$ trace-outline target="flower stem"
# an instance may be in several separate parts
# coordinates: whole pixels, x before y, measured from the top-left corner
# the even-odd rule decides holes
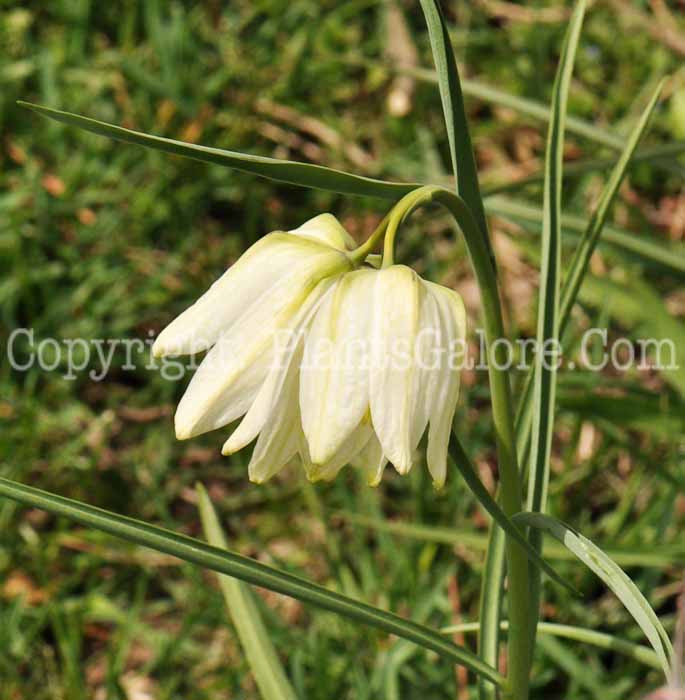
[[[480,290],[486,343],[493,418],[501,482],[500,497],[503,510],[509,518],[523,509],[520,477],[516,455],[514,429],[514,413],[508,374],[503,368],[506,364],[506,347],[496,341],[505,337],[495,265],[483,235],[466,203],[456,194],[444,188],[428,186],[413,191],[400,200],[391,213],[384,248],[384,267],[392,258],[392,247],[397,226],[419,206],[432,202],[439,203],[450,212],[464,236]],[[508,642],[508,671],[509,691],[507,696],[513,700],[524,700],[528,699],[531,637],[529,631],[529,571],[527,557],[520,545],[507,537],[506,546],[509,585],[508,604],[510,627]]]
[[[361,264],[366,258],[376,247],[385,234],[390,217],[389,213],[382,220],[366,241],[358,247],[348,253],[348,256],[355,265]]]
[[[421,187],[409,193],[402,198],[390,213],[384,242],[383,259],[382,267],[386,268],[394,264],[394,244],[397,231],[399,227],[411,214],[415,209],[430,200],[431,187]]]

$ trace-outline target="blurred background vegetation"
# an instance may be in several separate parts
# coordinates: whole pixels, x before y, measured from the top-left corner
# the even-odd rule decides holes
[[[436,494],[422,465],[403,480],[389,470],[380,488],[370,491],[350,469],[333,484],[310,486],[296,468],[257,488],[246,480],[247,453],[223,459],[218,451],[227,431],[180,443],[174,440],[172,414],[188,380],[165,380],[142,353],[132,371],[120,347],[104,381],[92,381],[87,370],[65,380],[66,369],[12,371],[5,350],[12,329],[30,326],[40,338],[149,338],[194,300],[245,248],[269,230],[292,228],[320,211],[333,211],[360,241],[389,207],[385,202],[306,191],[83,134],[17,108],[15,99],[29,100],[165,136],[253,153],[303,160],[398,180],[446,182],[447,148],[426,33],[418,3],[375,0],[248,0],[195,2],[55,0],[45,2],[0,2],[0,334],[0,474],[193,535],[201,535],[193,484],[204,482],[220,513],[233,549],[437,627],[475,619],[488,522],[455,472]],[[671,76],[645,144],[650,156],[631,169],[576,311],[571,341],[577,343],[586,327],[608,325],[611,336],[671,338],[679,345],[680,371],[562,372],[550,510],[605,547],[626,567],[672,632],[685,559],[685,398],[685,205],[683,143],[685,136],[685,21],[682,1],[596,0],[588,13],[571,91],[570,113],[587,123],[567,136],[566,157],[576,168],[564,187],[565,241],[572,247],[601,189],[605,172],[585,162],[612,158],[661,76]],[[0,502],[0,699],[255,698],[257,694],[213,577],[192,567],[6,501]],[[545,125],[538,112],[549,98],[568,8],[565,3],[480,0],[444,4],[463,78],[482,182],[492,195],[488,202],[512,336],[534,336],[541,196],[536,179],[544,159]],[[469,698],[474,680],[409,645],[261,590],[259,604],[299,696],[310,698]],[[659,674],[613,653],[541,636],[536,657],[534,691],[541,698],[641,698],[661,683]],[[416,215],[400,239],[398,257],[436,281],[458,288],[465,298],[474,329],[478,322],[478,300],[463,250],[441,213]],[[581,601],[546,583],[544,619],[599,628],[639,642],[640,633],[621,606],[592,575],[551,547],[556,566],[586,595]],[[469,372],[456,420],[489,489],[497,480],[484,372]],[[537,102],[537,114],[512,102],[512,96]],[[17,358],[27,358],[28,346],[17,344]]]

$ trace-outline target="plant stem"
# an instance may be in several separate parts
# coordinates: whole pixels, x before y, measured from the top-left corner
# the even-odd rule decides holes
[[[400,225],[410,216],[414,209],[420,206],[427,201],[426,197],[432,188],[428,186],[419,188],[406,195],[393,209],[389,215],[384,243],[382,267],[386,268],[394,264],[394,244],[397,231]]]
[[[404,221],[416,207],[432,202],[439,203],[450,212],[464,236],[480,291],[487,351],[492,409],[501,485],[500,494],[502,508],[509,518],[522,510],[522,499],[520,477],[516,456],[514,430],[514,416],[509,378],[506,369],[506,350],[503,343],[495,341],[505,338],[496,271],[484,238],[468,206],[457,194],[443,188],[426,186],[418,189],[402,198],[393,210],[385,239],[384,258],[392,255],[392,248],[397,222]],[[509,583],[509,611],[510,625],[508,651],[508,671],[509,697],[513,700],[528,700],[531,635],[529,631],[529,573],[527,557],[523,549],[511,539],[506,538],[506,549]]]
[[[589,629],[562,624],[545,622],[539,622],[537,630],[541,633],[589,644],[601,649],[618,652],[643,664],[661,672],[662,666],[656,653],[649,647],[634,643],[613,635]],[[466,633],[479,631],[480,627],[479,621],[448,626],[440,630],[445,634]],[[507,621],[502,621],[499,628],[506,631],[509,627]]]
[[[390,215],[386,215],[378,225],[366,241],[356,248],[348,253],[348,255],[354,264],[361,264],[366,258],[376,247],[384,235],[389,221]]]
[[[485,564],[482,575],[479,608],[478,654],[481,659],[488,659],[496,666],[499,655],[500,625],[503,586],[505,575],[505,534],[502,528],[493,520],[491,524],[487,543]],[[495,700],[498,691],[490,689],[490,685],[478,679],[479,689],[478,697],[482,700]]]

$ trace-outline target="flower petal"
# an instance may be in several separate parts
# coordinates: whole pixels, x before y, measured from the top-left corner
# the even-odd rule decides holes
[[[355,458],[351,461],[352,465],[363,470],[366,476],[369,485],[375,487],[380,484],[383,472],[388,461],[384,454],[380,443],[377,437],[374,433],[363,448]]]
[[[209,352],[193,376],[184,395],[178,405],[175,417],[175,430],[178,439],[186,439],[224,426],[243,415],[250,408],[267,376],[273,361],[274,351],[272,338],[274,329],[254,322],[244,324],[233,335],[221,339]]]
[[[435,298],[439,310],[444,352],[441,355],[440,379],[429,395],[430,407],[430,421],[427,451],[427,465],[437,489],[444,484],[449,440],[459,394],[460,370],[452,366],[450,356],[454,354],[456,344],[464,342],[466,335],[466,317],[463,301],[455,291],[433,283],[426,282],[429,293]]]
[[[297,356],[298,371],[302,355],[303,333],[320,304],[335,285],[337,278],[328,278],[319,283],[309,296],[291,323],[274,339],[275,351],[271,368],[256,397],[240,424],[223,446],[222,451],[223,455],[229,455],[241,449],[254,440],[272,415],[291,367]]]
[[[312,218],[290,233],[319,241],[339,250],[344,251],[350,250],[356,247],[356,242],[339,222],[336,217],[329,213],[323,213]]]
[[[264,426],[259,435],[248,468],[249,479],[256,483],[261,483],[272,477],[296,455],[301,441],[301,432],[298,402],[298,370],[302,355],[302,344],[300,341],[294,354],[269,420]]]
[[[372,422],[384,453],[400,473],[405,474],[412,466],[412,429],[416,400],[412,395],[415,367],[414,351],[422,299],[425,289],[415,272],[406,266],[395,265],[377,272],[374,293],[374,319],[371,336],[370,406]]]
[[[419,327],[417,335],[414,356],[416,363],[416,368],[413,376],[412,397],[412,406],[411,445],[413,452],[417,447],[427,427],[432,405],[432,397],[439,389],[441,360],[440,356],[441,330],[441,324],[438,305],[433,295],[426,292],[421,295],[421,305],[419,317]]]
[[[250,316],[229,335],[224,335],[209,352],[194,375],[177,409],[175,419],[177,439],[186,439],[223,426],[245,414],[256,400],[263,385],[273,367],[281,361],[283,352],[287,352],[302,324],[336,278],[329,278],[319,283],[308,297],[295,309],[286,308],[280,315],[267,319],[258,314]],[[255,414],[265,408],[264,403],[268,402],[268,387],[250,420],[260,417]],[[251,431],[246,425],[245,434]]]
[[[153,353],[158,356],[194,353],[211,348],[222,335],[231,334],[249,319],[254,319],[261,324],[298,305],[319,280],[351,268],[351,263],[345,254],[311,238],[277,232],[266,235],[251,247],[192,306],[187,309],[160,333],[153,346]]]
[[[326,462],[322,464],[316,464],[311,461],[306,449],[302,451],[303,463],[309,479],[314,482],[321,480],[329,481],[335,478],[340,470],[345,466],[352,463],[357,456],[362,452],[366,445],[373,436],[373,430],[369,423],[362,421],[348,436],[333,456]]]
[[[329,461],[360,422],[369,408],[369,337],[371,322],[370,311],[377,272],[369,270],[359,270],[342,276],[340,281],[318,310],[306,339],[300,386],[300,404],[304,434],[307,439],[310,456],[314,464],[322,465]]]

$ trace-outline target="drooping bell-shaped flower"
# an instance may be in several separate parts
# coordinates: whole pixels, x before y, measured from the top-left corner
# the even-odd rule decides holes
[[[271,434],[275,429],[273,424],[265,426],[280,409],[279,401],[292,378],[287,371],[296,361],[302,345],[295,340],[337,277],[354,267],[346,252],[354,242],[332,214],[322,214],[308,221],[294,231],[269,233],[252,246],[191,306],[162,331],[153,346],[155,356],[179,355],[209,350],[192,379],[177,409],[175,423],[177,438],[185,439],[226,425],[248,413],[233,444],[250,442],[261,431],[260,440],[255,449],[256,457],[268,447],[271,455],[275,449]],[[287,452],[289,445],[283,445],[280,450]],[[280,432],[275,439],[283,441]]]
[[[223,454],[233,454],[256,439],[248,476],[258,483],[270,478],[298,454],[310,479],[332,479],[347,463],[364,469],[371,484],[379,483],[385,465],[390,461],[401,474],[409,470],[420,439],[428,428],[427,464],[436,486],[444,483],[449,435],[458,397],[459,373],[453,362],[465,337],[465,312],[460,297],[451,290],[424,280],[408,267],[394,264],[384,269],[356,268],[361,258],[349,254],[354,242],[333,216],[324,213],[293,231],[271,233],[251,247],[205,294],[162,332],[152,348],[157,357],[209,350],[179,404],[175,419],[177,437],[183,439],[224,426],[243,416],[240,423],[223,446]]]
[[[453,363],[465,338],[465,314],[462,300],[456,292],[424,280],[407,266],[393,265],[382,270],[362,269],[343,275],[317,309],[306,337],[300,380],[300,405],[303,431],[306,439],[311,473],[327,479],[347,461],[363,466],[367,470],[371,484],[379,481],[385,464],[390,461],[400,473],[406,473],[412,466],[413,455],[428,426],[427,464],[436,486],[441,486],[445,480],[448,443],[459,391],[459,373]]]

